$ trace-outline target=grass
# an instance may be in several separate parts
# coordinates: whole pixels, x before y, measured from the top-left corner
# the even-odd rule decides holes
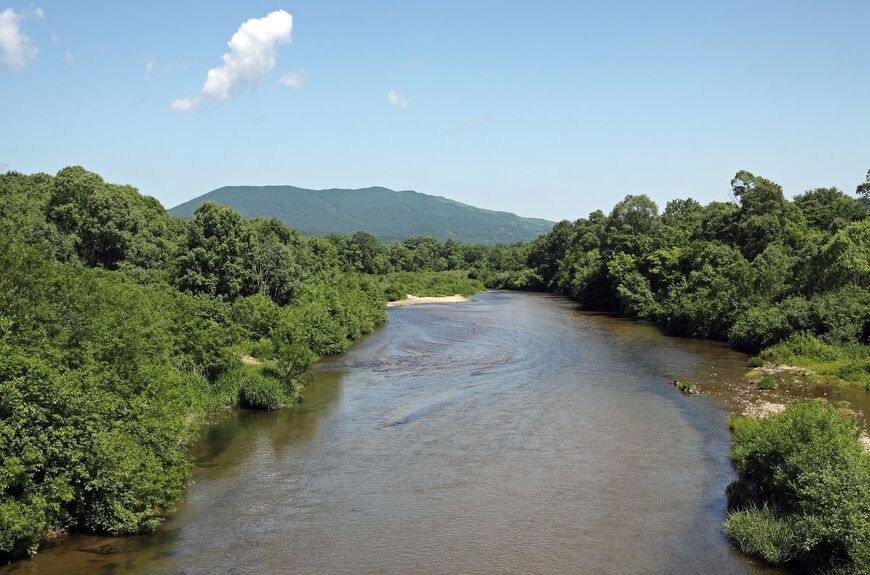
[[[420,297],[428,297],[449,296],[458,294],[468,295],[482,291],[486,288],[480,280],[468,278],[468,271],[453,270],[440,272],[397,272],[378,276],[377,281],[389,301],[404,300],[408,293]]]
[[[771,565],[781,565],[793,559],[799,542],[792,525],[786,520],[776,517],[769,508],[751,508],[749,509],[730,512],[724,520],[724,527],[726,534],[743,552],[759,558]]]
[[[870,391],[870,346],[857,344],[834,345],[826,343],[811,335],[802,333],[794,335],[789,339],[764,350],[759,356],[764,362],[791,365],[807,369],[813,372],[813,379],[820,382],[839,383],[858,386]]]
[[[220,398],[222,404],[252,409],[274,410],[286,406],[294,404],[298,399],[301,390],[299,382],[292,381],[280,373],[274,365],[266,363],[261,365],[253,365],[239,364],[220,376],[215,385],[215,395]]]

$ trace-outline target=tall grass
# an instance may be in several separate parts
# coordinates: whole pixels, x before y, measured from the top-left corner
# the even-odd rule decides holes
[[[764,362],[794,365],[812,370],[818,379],[861,386],[870,391],[870,346],[855,343],[834,345],[827,343],[808,333],[799,333],[763,351],[759,356]]]

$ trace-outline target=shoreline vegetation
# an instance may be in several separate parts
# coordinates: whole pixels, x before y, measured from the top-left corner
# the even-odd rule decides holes
[[[784,406],[772,404],[750,416],[734,417],[729,421],[734,435],[730,455],[738,477],[727,489],[728,511],[724,520],[724,531],[740,549],[773,566],[800,567],[827,574],[870,573],[870,438],[861,432],[849,413],[820,400],[803,400]]]
[[[42,542],[74,531],[119,535],[149,532],[158,526],[182,495],[189,476],[189,448],[215,414],[228,408],[271,410],[294,405],[299,399],[313,363],[320,357],[342,353],[353,341],[384,323],[386,302],[413,293],[425,298],[483,291],[483,282],[464,269],[489,274],[514,252],[511,246],[477,246],[417,237],[387,246],[363,231],[349,236],[306,237],[274,219],[245,219],[231,209],[206,201],[188,221],[173,217],[155,200],[131,187],[109,183],[80,167],[67,167],[54,174],[0,173],[0,270],[0,423],[0,562],[35,554]]]
[[[534,242],[486,246],[416,237],[386,245],[367,232],[308,238],[273,219],[244,219],[235,211],[212,202],[203,203],[189,220],[174,218],[157,202],[129,186],[112,184],[78,166],[55,174],[0,174],[0,345],[0,561],[35,554],[44,538],[75,530],[116,535],[153,531],[181,496],[189,476],[189,448],[214,412],[230,407],[271,410],[296,404],[316,359],[339,352],[386,320],[386,307],[463,297],[489,288],[554,292],[574,299],[581,307],[651,321],[673,335],[722,340],[754,356],[758,388],[779,384],[763,370],[782,365],[799,366],[807,378],[870,388],[870,180],[858,200],[832,188],[818,188],[787,201],[777,183],[740,171],[731,182],[734,201],[702,204],[690,199],[670,201],[662,212],[647,196],[628,196],[608,214],[598,211],[573,222],[563,221]],[[847,560],[860,567],[868,536],[845,510],[826,529],[857,529],[864,539],[828,537],[809,554],[796,552],[816,541],[807,523],[778,520],[794,511],[766,491],[751,501],[773,511],[735,521],[732,538],[753,554],[786,564]],[[829,413],[791,406],[758,424],[735,424],[735,446],[759,437],[777,441],[801,430],[815,460],[793,450],[795,470],[849,462],[847,481],[866,476],[853,454],[851,429]],[[761,525],[786,538],[782,553],[769,555],[749,542]],[[774,468],[784,452],[754,454],[750,483]],[[745,450],[736,446],[735,468],[742,472]],[[800,490],[790,505],[817,495]],[[692,384],[676,382],[681,392],[694,392]],[[851,483],[838,487],[863,497]],[[846,451],[825,448],[833,440]]]
[[[586,309],[597,309],[653,322],[672,335],[728,341],[734,348],[757,356],[755,368],[765,364],[789,364],[810,370],[815,381],[848,384],[870,390],[870,195],[870,179],[858,186],[857,199],[834,188],[819,188],[802,193],[789,201],[777,183],[742,170],[731,180],[732,201],[703,205],[692,199],[671,200],[660,214],[658,206],[645,195],[629,195],[607,214],[597,210],[585,218],[557,223],[552,232],[525,247],[525,262],[485,278],[489,288],[549,291],[571,297]]]

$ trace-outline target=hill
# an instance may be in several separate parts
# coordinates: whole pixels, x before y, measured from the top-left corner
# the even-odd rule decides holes
[[[291,186],[230,186],[217,189],[172,208],[169,212],[178,217],[191,218],[196,207],[208,199],[236,210],[246,217],[277,217],[289,226],[309,235],[326,235],[332,233],[350,234],[360,230],[368,232],[385,242],[399,241],[412,237],[429,236],[442,241],[450,240],[484,244],[510,243],[533,239],[552,230],[553,222],[541,219],[523,218],[511,213],[486,210],[440,197],[409,191],[395,191],[384,188],[310,190]]]

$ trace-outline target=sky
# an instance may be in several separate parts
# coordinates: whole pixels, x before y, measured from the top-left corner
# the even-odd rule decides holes
[[[774,180],[791,196],[816,187],[835,186],[851,194],[870,168],[870,1],[735,0],[730,2],[403,0],[367,2],[316,0],[141,2],[44,0],[28,3],[0,1],[0,170],[54,173],[66,165],[81,165],[112,182],[131,184],[170,207],[221,186],[282,184],[313,188],[382,186],[439,195],[481,207],[555,220],[580,218],[597,209],[608,210],[627,194],[647,194],[662,207],[669,199],[729,200],[729,181],[740,168]]]

